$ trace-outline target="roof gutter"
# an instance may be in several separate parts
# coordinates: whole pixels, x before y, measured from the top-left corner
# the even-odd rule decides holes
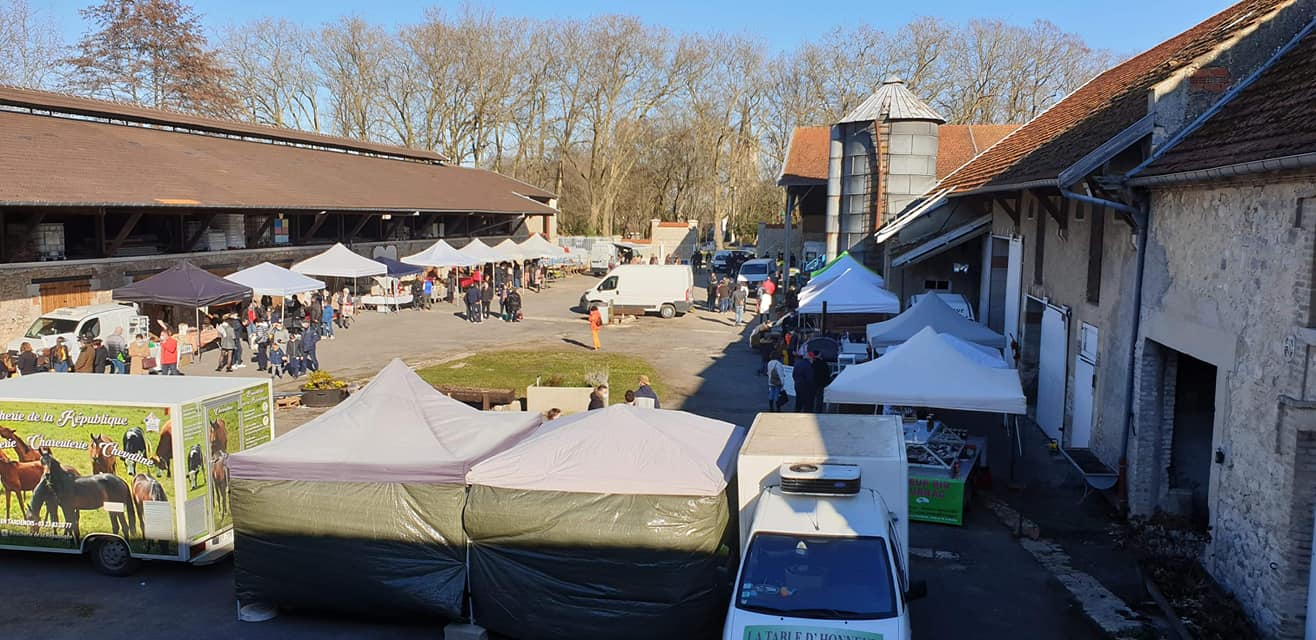
[[[1043,179],[1019,183],[1000,185],[983,186],[966,191],[949,193],[947,197],[963,197],[981,195],[1011,191],[1021,191],[1030,189],[1045,188],[1059,188],[1059,181],[1055,178]]]
[[[1139,176],[1128,181],[1129,185],[1137,187],[1150,187],[1225,179],[1261,173],[1290,170],[1316,168],[1316,153],[1307,153],[1277,158],[1253,161],[1205,169],[1150,176]]]

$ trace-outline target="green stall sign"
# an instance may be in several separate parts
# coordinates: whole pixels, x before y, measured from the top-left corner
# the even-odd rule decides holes
[[[958,479],[923,477],[910,475],[909,480],[909,511],[911,520],[956,525],[962,525],[964,508],[964,479]]]

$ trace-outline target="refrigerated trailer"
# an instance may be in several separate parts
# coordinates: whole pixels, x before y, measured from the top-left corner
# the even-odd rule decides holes
[[[207,564],[218,560],[232,551],[232,521],[228,506],[227,455],[270,441],[274,436],[272,387],[268,380],[180,376],[41,373],[0,381],[0,477],[6,507],[0,523],[0,548],[86,555],[99,570],[111,575],[130,575],[143,559]]]

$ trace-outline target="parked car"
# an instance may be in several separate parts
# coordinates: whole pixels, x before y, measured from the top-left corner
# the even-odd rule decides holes
[[[770,258],[760,258],[746,261],[740,266],[736,280],[740,283],[745,283],[752,295],[756,295],[759,285],[768,279],[776,268],[776,261]]]
[[[711,263],[712,268],[715,273],[726,274],[737,273],[740,265],[752,257],[751,252],[740,250],[722,250],[716,252],[713,257]]]
[[[591,304],[606,303],[610,308],[612,314],[627,313],[657,313],[664,318],[671,318],[689,311],[693,298],[693,273],[689,265],[622,265],[613,269],[596,285],[582,294],[580,305],[582,309],[588,309]]]

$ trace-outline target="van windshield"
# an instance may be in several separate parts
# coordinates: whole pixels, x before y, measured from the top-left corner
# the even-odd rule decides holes
[[[879,537],[844,538],[820,536],[802,536],[773,533],[759,533],[751,540],[738,592],[737,607],[749,611],[791,617],[822,619],[882,619],[897,616],[896,596],[890,569],[891,565],[885,541]]]
[[[748,263],[742,266],[741,271],[741,275],[767,275],[768,267],[767,263]]]
[[[76,320],[57,318],[41,317],[36,320],[26,333],[24,337],[29,338],[39,338],[61,334],[71,334],[76,330],[77,324]]]

